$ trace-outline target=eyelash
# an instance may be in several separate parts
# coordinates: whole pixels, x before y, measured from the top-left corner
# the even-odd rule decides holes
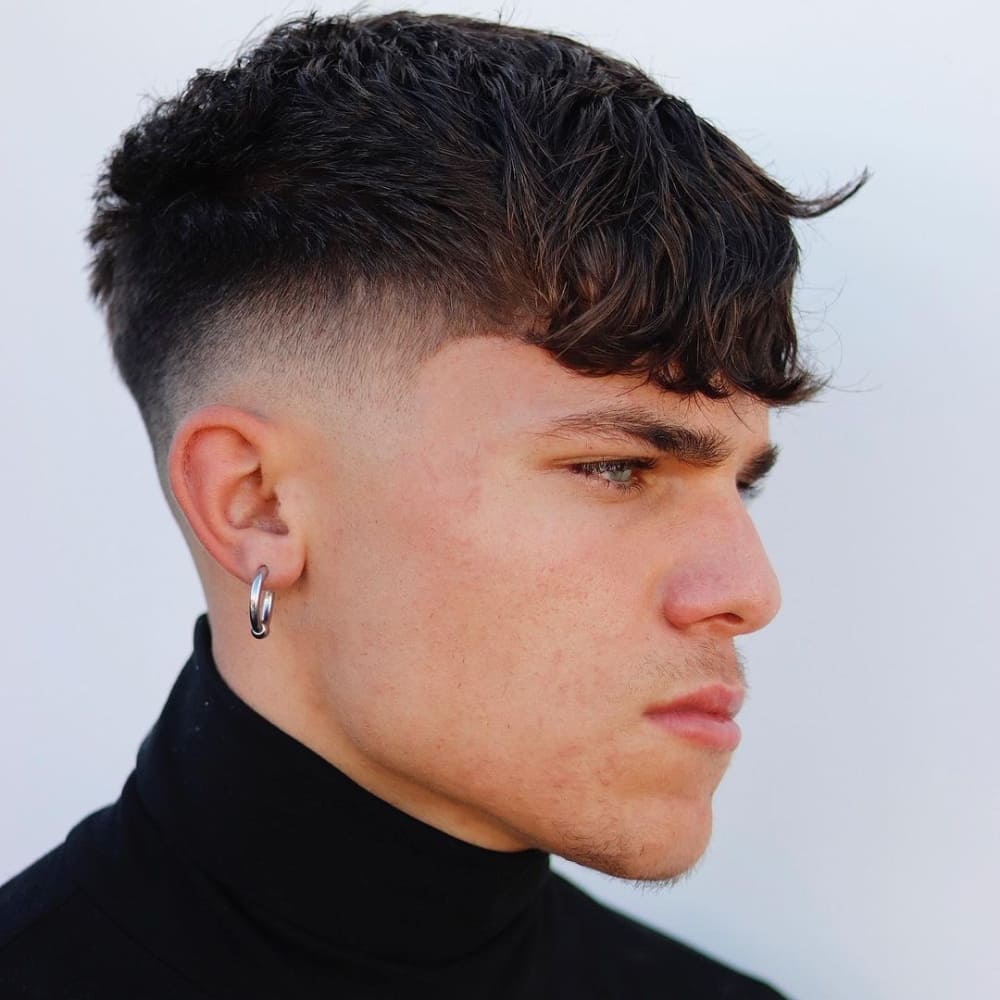
[[[647,471],[656,467],[657,463],[655,459],[633,458],[631,459],[613,459],[574,464],[569,467],[573,472],[587,479],[599,479],[604,486],[618,493],[625,494],[639,492],[645,485],[644,480],[640,478],[626,482],[619,482],[602,478],[601,473],[628,471]]]
[[[640,458],[612,459],[583,463],[577,463],[569,466],[571,471],[587,479],[597,479],[607,488],[619,494],[628,494],[640,492],[647,485],[642,477],[626,482],[620,482],[601,478],[602,473],[626,471],[648,471],[654,469],[657,464],[656,459]],[[743,500],[750,500],[757,496],[762,488],[759,484],[738,483],[737,488]]]

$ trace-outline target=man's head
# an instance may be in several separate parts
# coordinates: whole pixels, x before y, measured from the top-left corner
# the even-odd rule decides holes
[[[637,70],[565,38],[466,19],[403,15],[290,21],[225,71],[199,73],[178,99],[164,102],[125,136],[102,179],[93,229],[93,290],[106,309],[116,361],[146,420],[160,473],[204,580],[219,668],[250,703],[385,799],[454,834],[495,849],[538,846],[620,875],[664,879],[689,868],[708,840],[711,795],[728,761],[727,726],[701,728],[679,709],[693,693],[737,694],[743,685],[732,639],[764,625],[777,610],[777,586],[741,499],[770,462],[767,409],[808,399],[821,384],[799,361],[790,303],[798,257],[789,219],[819,215],[854,192],[857,183],[825,199],[799,200],[763,174],[737,147]],[[263,563],[277,602],[271,638],[255,645],[245,626],[246,583]]]

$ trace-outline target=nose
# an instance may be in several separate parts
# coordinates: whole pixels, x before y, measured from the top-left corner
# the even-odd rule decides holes
[[[661,597],[664,617],[677,629],[697,628],[728,636],[751,633],[766,626],[777,615],[781,600],[779,584],[756,529],[743,503],[735,500],[718,502],[702,509],[683,535],[683,542],[673,549],[670,565],[662,581]]]

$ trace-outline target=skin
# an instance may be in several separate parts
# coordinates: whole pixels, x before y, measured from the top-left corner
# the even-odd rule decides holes
[[[228,685],[251,706],[375,794],[451,835],[496,851],[540,848],[611,874],[636,879],[672,879],[690,868],[703,853],[711,831],[711,799],[731,757],[662,728],[646,712],[710,683],[743,684],[733,639],[767,625],[779,607],[779,588],[738,488],[752,460],[768,445],[768,407],[742,394],[720,401],[681,397],[625,377],[592,378],[568,371],[539,348],[489,336],[452,341],[420,367],[391,407],[377,391],[305,406],[300,395],[235,383],[179,425],[167,463],[171,491],[205,585],[216,661]],[[710,466],[690,464],[635,442],[607,440],[586,432],[540,433],[553,421],[597,406],[638,407],[651,416],[718,435],[732,454]],[[250,637],[246,588],[261,564],[270,567],[266,586],[276,593],[270,637],[261,642]],[[655,459],[654,470],[581,469],[579,464],[612,459]],[[638,482],[641,488],[621,493],[612,481]]]

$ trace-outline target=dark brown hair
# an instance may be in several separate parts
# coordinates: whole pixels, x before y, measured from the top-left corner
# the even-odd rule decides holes
[[[341,372],[388,347],[393,337],[364,317],[392,300],[397,318],[432,310],[444,323],[411,349],[411,362],[427,355],[443,340],[476,331],[500,332],[541,346],[568,368],[592,375],[637,374],[670,391],[721,397],[733,388],[778,405],[806,400],[823,382],[801,362],[790,304],[799,253],[789,220],[818,216],[853,195],[867,175],[823,198],[800,199],[769,178],[737,146],[636,68],[562,36],[464,18],[403,13],[353,18],[308,16],[283,23],[225,70],[199,71],[178,97],[160,102],[123,137],[100,180],[89,238],[93,250],[92,291],[106,311],[116,361],[160,452],[169,440],[177,396],[213,368],[255,356],[252,338],[267,337],[271,354],[307,360],[339,358]],[[342,318],[324,328],[290,319],[311,313],[335,316]]]

